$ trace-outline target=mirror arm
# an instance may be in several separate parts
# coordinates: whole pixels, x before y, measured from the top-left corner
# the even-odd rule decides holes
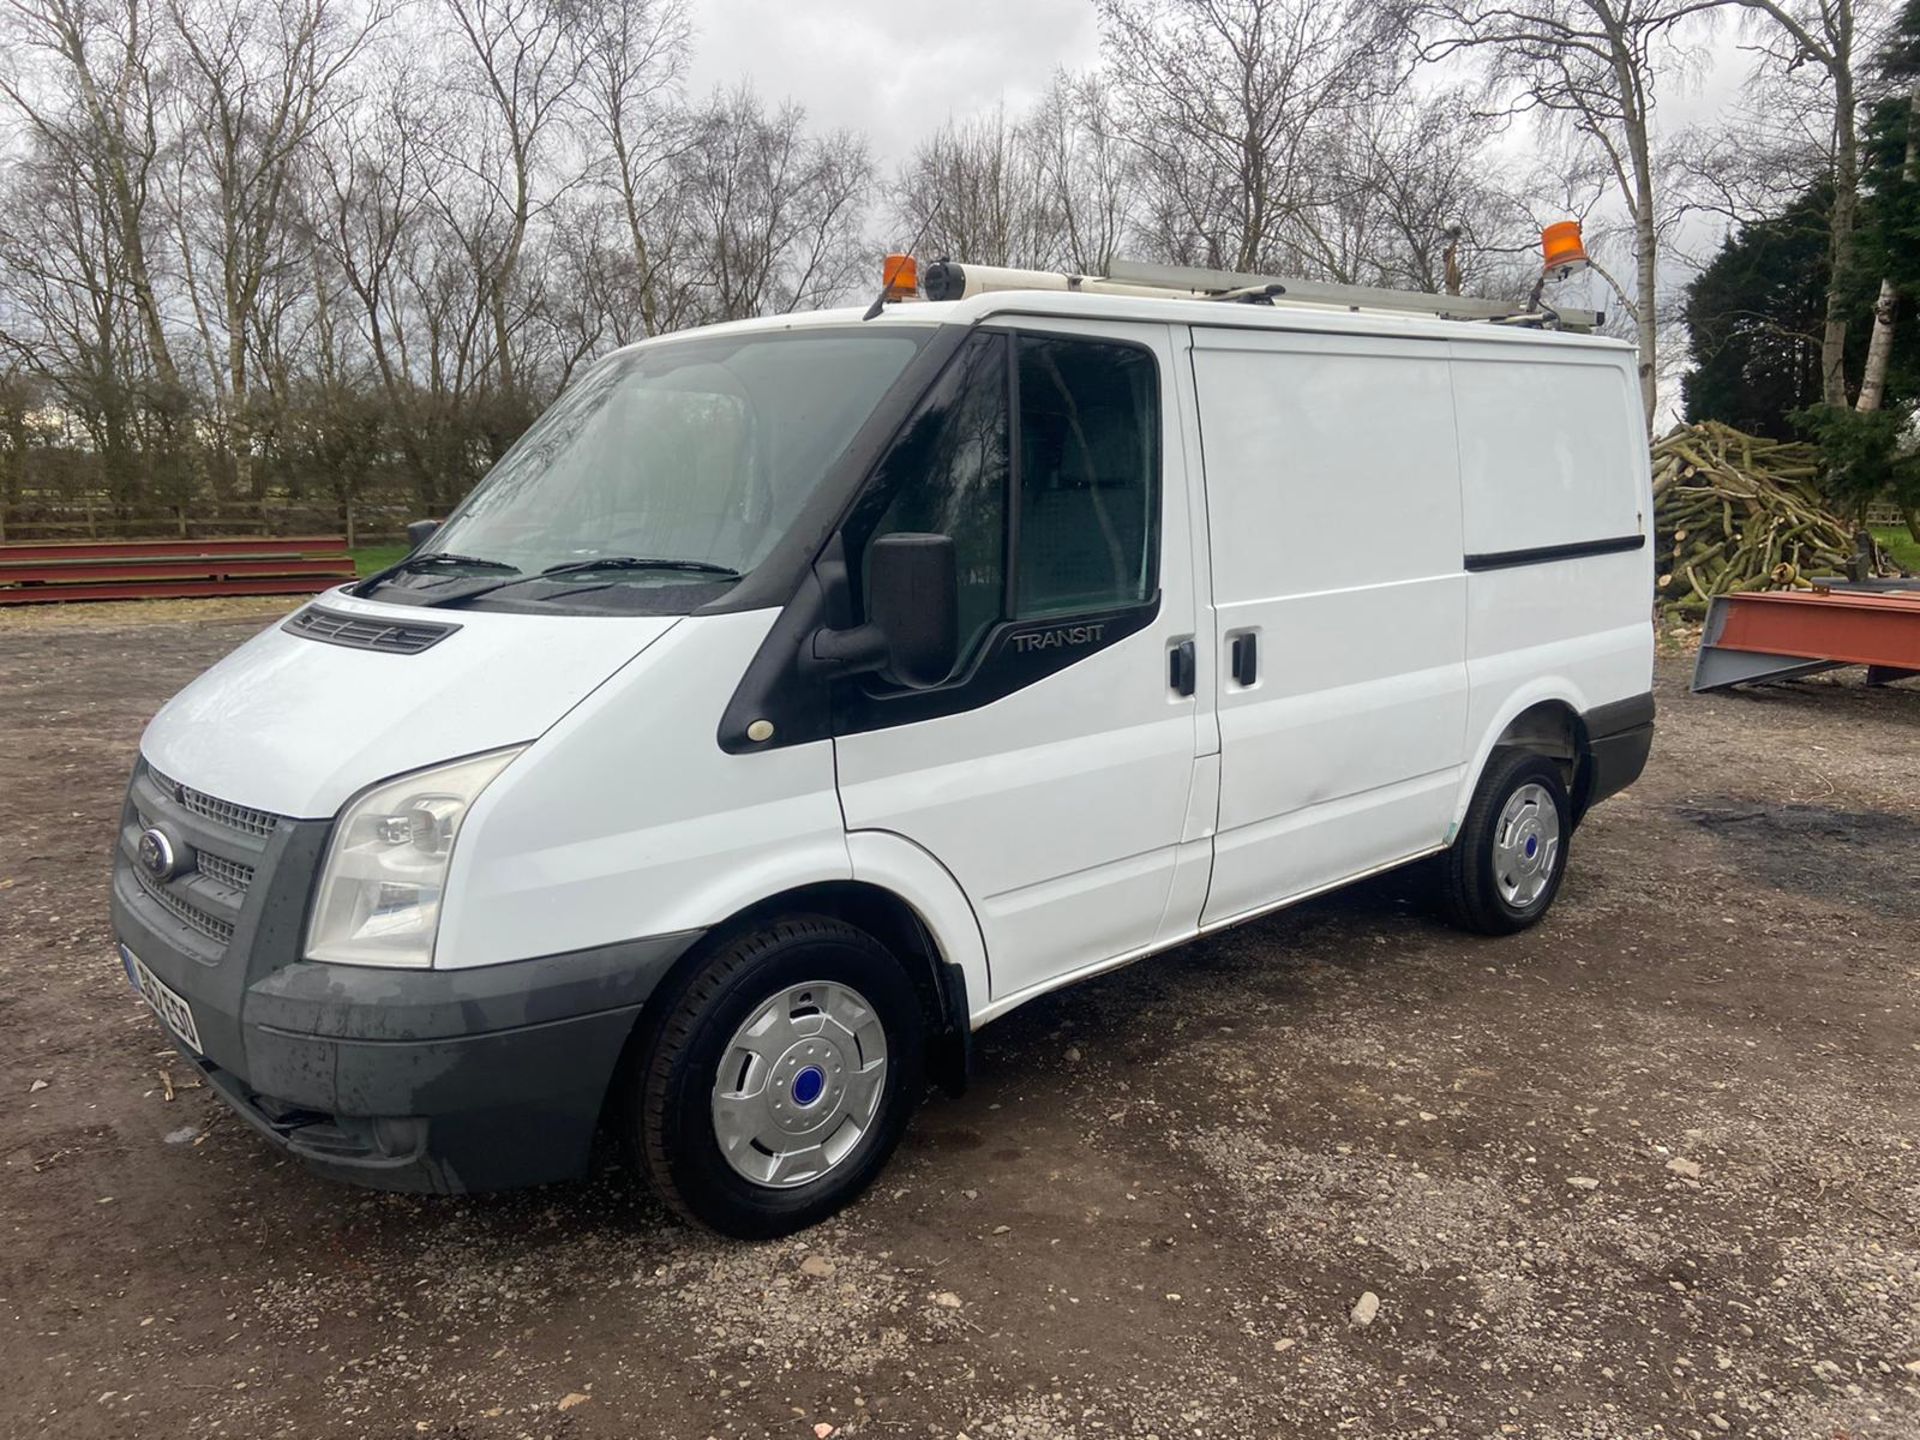
[[[885,668],[891,654],[885,636],[875,624],[853,624],[850,586],[842,538],[836,533],[815,565],[815,575],[820,586],[825,623],[804,641],[797,658],[801,672],[823,677],[871,673]]]
[[[885,635],[878,626],[870,623],[847,629],[822,628],[814,632],[802,659],[802,667],[819,673],[849,675],[885,670],[890,658],[890,648]]]

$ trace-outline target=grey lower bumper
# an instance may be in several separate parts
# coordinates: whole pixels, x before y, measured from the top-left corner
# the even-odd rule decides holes
[[[675,934],[467,971],[404,971],[295,962],[275,968],[233,994],[150,909],[128,876],[116,875],[112,906],[115,931],[123,943],[192,1005],[208,1054],[192,1057],[216,1092],[262,1135],[329,1176],[383,1188],[454,1193],[541,1183],[584,1174],[607,1089],[641,1006],[699,932]]]

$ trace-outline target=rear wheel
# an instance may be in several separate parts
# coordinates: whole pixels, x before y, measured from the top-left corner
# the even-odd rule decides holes
[[[849,1203],[872,1181],[896,1145],[924,1088],[925,1019],[918,994],[896,960],[872,937],[843,921],[795,915],[723,942],[668,995],[641,1053],[627,1138],[645,1172],[671,1207],[688,1219],[740,1238],[770,1238],[811,1225]]]
[[[1489,761],[1455,841],[1445,858],[1445,903],[1450,916],[1461,927],[1492,935],[1512,934],[1537,922],[1552,904],[1564,875],[1572,826],[1570,806],[1561,770],[1551,759],[1525,750],[1497,750]]]

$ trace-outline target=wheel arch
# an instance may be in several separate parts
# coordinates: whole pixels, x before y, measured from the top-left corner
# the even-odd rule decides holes
[[[785,914],[818,914],[837,919],[869,933],[900,961],[922,999],[933,1039],[927,1057],[928,1074],[951,1095],[964,1092],[972,1067],[970,1010],[985,1002],[984,975],[976,991],[965,946],[949,947],[923,910],[896,889],[867,878],[831,878],[795,885],[747,904],[710,929],[662,978],[636,1018],[630,1048],[643,1045],[660,1013],[681,990],[687,974],[701,965],[717,944]],[[968,920],[976,945],[979,936],[968,909]]]
[[[1448,839],[1453,839],[1492,756],[1499,748],[1519,748],[1547,756],[1561,769],[1575,825],[1583,818],[1592,780],[1591,745],[1585,717],[1586,699],[1570,682],[1558,678],[1542,680],[1515,692],[1485,728],[1456,799]]]

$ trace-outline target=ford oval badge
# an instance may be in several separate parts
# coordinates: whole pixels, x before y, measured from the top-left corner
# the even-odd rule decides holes
[[[151,877],[157,880],[165,880],[173,874],[176,864],[176,855],[173,845],[165,833],[158,829],[149,827],[139,837],[137,852],[139,862]]]

